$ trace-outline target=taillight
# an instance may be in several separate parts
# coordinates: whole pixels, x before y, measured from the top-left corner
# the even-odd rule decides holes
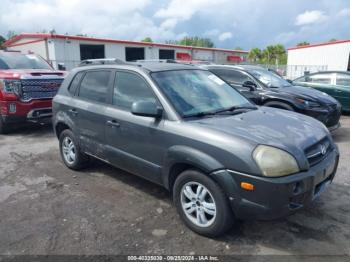
[[[6,93],[12,93],[17,95],[18,96],[20,95],[21,89],[21,82],[18,80],[12,80],[4,79],[0,79],[0,90],[1,90]]]

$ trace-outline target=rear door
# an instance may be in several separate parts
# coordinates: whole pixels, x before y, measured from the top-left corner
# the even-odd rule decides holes
[[[107,104],[111,103],[111,99],[109,95],[110,88],[112,87],[112,70],[104,69],[100,69],[98,70],[90,70],[85,73],[80,82],[80,84],[74,104],[70,110],[70,114],[74,114],[77,121],[78,133],[82,150],[90,154],[104,159],[105,129],[104,129],[106,120],[105,113]]]
[[[348,74],[336,73],[336,86],[334,87],[335,97],[342,105],[345,110],[349,111],[350,109],[350,74]]]
[[[161,164],[166,150],[160,146],[162,139],[162,128],[164,124],[164,120],[151,117],[136,116],[131,113],[131,107],[134,102],[141,101],[158,101],[152,89],[144,77],[134,72],[128,71],[117,71],[113,87],[112,98],[112,105],[107,108],[106,115],[106,147],[108,154],[108,161],[122,169],[141,176],[156,183],[161,184]]]

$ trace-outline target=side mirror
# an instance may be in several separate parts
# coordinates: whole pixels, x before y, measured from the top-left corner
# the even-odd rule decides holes
[[[293,84],[293,81],[289,79],[287,79],[285,80],[291,84]]]
[[[241,85],[244,87],[250,89],[250,91],[254,91],[257,87],[257,85],[252,81],[248,81],[250,80],[246,81]]]
[[[163,109],[156,104],[156,102],[152,101],[137,101],[132,104],[131,113],[135,115],[149,117],[159,118],[161,117],[163,113]]]
[[[66,71],[66,67],[64,63],[58,63],[58,70],[62,71]]]

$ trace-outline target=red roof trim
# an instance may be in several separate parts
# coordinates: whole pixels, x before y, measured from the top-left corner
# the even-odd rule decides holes
[[[323,46],[337,44],[345,43],[349,43],[350,41],[350,39],[346,40],[339,40],[330,42],[326,42],[317,44],[314,44],[302,46],[293,47],[286,49],[289,50],[293,50],[306,48],[313,47]]]
[[[38,40],[34,40],[26,42],[16,44],[12,44],[12,45],[6,47],[13,47],[25,45],[27,44],[41,42],[46,40],[44,39],[36,39]]]
[[[53,39],[61,39],[72,40],[87,41],[102,42],[109,43],[138,45],[149,46],[154,46],[168,48],[175,48],[199,50],[208,51],[220,51],[234,53],[248,53],[248,51],[216,48],[194,47],[190,46],[174,45],[170,44],[154,43],[143,42],[135,41],[119,40],[104,38],[97,38],[81,36],[74,36],[54,34],[30,33],[23,33],[10,39],[3,44],[4,47],[10,47],[14,43],[22,39],[27,38]]]

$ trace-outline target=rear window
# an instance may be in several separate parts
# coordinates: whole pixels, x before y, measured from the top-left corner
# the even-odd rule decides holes
[[[74,95],[77,89],[81,79],[83,75],[83,72],[80,72],[76,74],[70,84],[69,89],[68,89],[71,94]]]
[[[344,74],[337,74],[336,79],[336,85],[348,86],[350,89],[350,75]]]
[[[108,85],[110,77],[111,71],[103,70],[99,71],[88,71],[82,80],[80,85],[79,92],[79,97],[87,99],[92,101],[96,101],[102,103],[106,103],[107,101]]]
[[[40,57],[36,55],[30,54],[25,55],[20,53],[10,52],[6,53],[6,52],[0,54],[0,69],[45,69],[52,70],[51,66],[43,59]]]

